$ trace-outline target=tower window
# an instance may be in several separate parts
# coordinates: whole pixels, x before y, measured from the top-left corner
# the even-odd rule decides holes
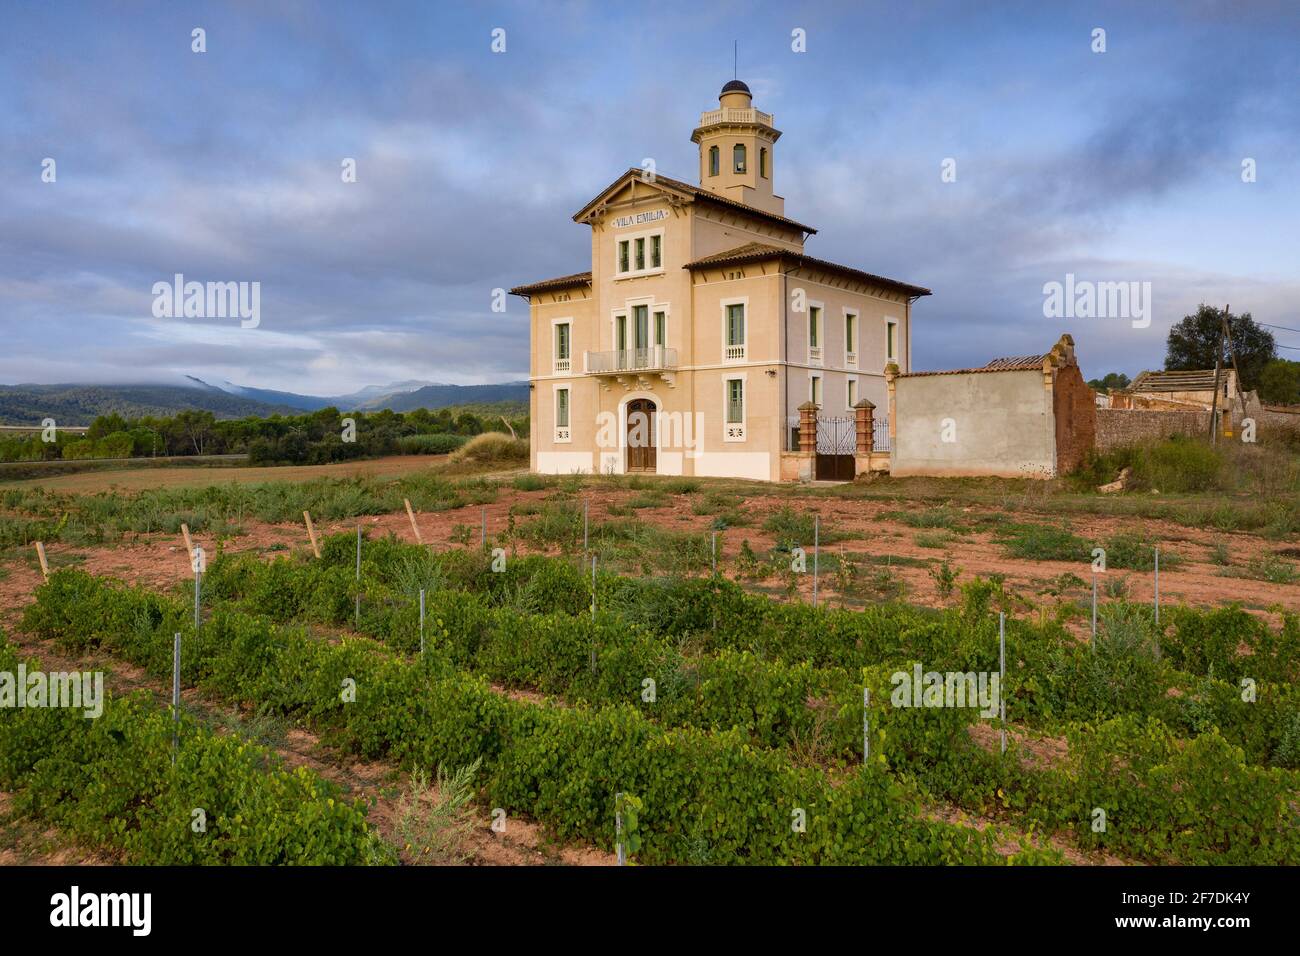
[[[735,173],[745,173],[747,168],[746,161],[746,148],[744,144],[736,143],[733,149],[733,161]]]
[[[717,176],[720,171],[720,153],[719,149],[716,145],[709,148],[709,176]]]
[[[760,175],[764,178],[769,178],[768,161],[768,152],[767,148],[760,148],[759,155],[759,169]]]

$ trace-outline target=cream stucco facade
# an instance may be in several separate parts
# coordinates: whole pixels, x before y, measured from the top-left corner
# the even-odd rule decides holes
[[[699,186],[639,169],[628,169],[572,218],[591,227],[591,270],[512,289],[530,302],[532,470],[544,473],[636,472],[781,480],[781,456],[797,450],[798,407],[817,398],[823,416],[847,417],[855,400],[870,399],[883,417],[886,406],[885,367],[891,361],[910,371],[912,303],[929,290],[807,256],[804,241],[817,230],[784,216],[784,200],[773,192],[777,131],[770,115],[753,108],[748,88],[734,80],[724,88],[718,109],[705,112],[692,137],[700,149]]]

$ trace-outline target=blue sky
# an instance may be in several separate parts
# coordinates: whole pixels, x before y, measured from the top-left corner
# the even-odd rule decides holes
[[[913,359],[918,370],[980,364],[997,355],[1041,352],[1070,330],[1087,375],[1161,366],[1168,327],[1202,301],[1248,310],[1260,321],[1300,328],[1300,13],[1296,3],[467,3],[67,3],[8,0],[0,33],[0,315],[6,336],[0,383],[177,381],[184,375],[323,394],[409,378],[474,384],[527,377],[527,303],[510,296],[506,314],[491,312],[492,289],[589,268],[589,231],[569,217],[622,170],[652,156],[663,174],[693,180],[697,166],[690,130],[732,74],[732,41],[739,41],[739,73],[783,132],[774,157],[775,184],[791,217],[818,227],[809,254],[933,288],[916,307]],[[154,319],[152,285],[180,271],[189,279],[261,282],[261,326],[251,330],[227,319]],[[1126,319],[1045,319],[1042,286],[1072,273],[1081,279],[1152,282],[1152,326],[1135,330]],[[357,159],[357,183],[341,182],[342,158]],[[206,29],[207,53],[191,53],[192,28]],[[940,163],[956,159],[957,182],[940,182]],[[57,182],[41,182],[43,158],[57,160]],[[491,30],[506,29],[506,53],[491,52]],[[1244,157],[1257,161],[1257,182],[1240,181]],[[806,30],[807,53],[791,51],[793,29]],[[1095,27],[1106,30],[1106,53],[1089,49]],[[1278,342],[1300,347],[1300,334],[1278,332]]]

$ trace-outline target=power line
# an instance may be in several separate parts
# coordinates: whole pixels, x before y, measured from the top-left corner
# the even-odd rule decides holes
[[[1282,330],[1300,333],[1300,329],[1293,328],[1276,325],[1272,325],[1264,323],[1255,323],[1258,325],[1265,328],[1277,329]]]

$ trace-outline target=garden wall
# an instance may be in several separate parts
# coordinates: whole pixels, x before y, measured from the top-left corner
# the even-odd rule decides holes
[[[1143,409],[1109,409],[1097,408],[1096,413],[1096,446],[1098,451],[1103,452],[1130,445],[1177,435],[1208,435],[1210,424],[1210,411],[1162,411]]]

